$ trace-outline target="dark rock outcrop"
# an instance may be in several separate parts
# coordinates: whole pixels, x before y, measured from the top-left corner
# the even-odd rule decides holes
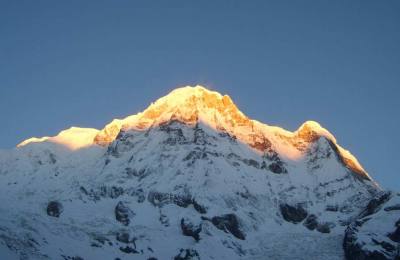
[[[368,216],[376,212],[380,209],[383,204],[389,200],[391,196],[391,192],[390,192],[383,191],[378,194],[372,199],[370,201],[365,209],[361,212],[359,217],[361,218],[367,216]]]
[[[130,218],[134,216],[135,215],[133,211],[127,206],[122,202],[120,201],[115,208],[115,214],[116,220],[120,222],[124,225],[126,226],[129,225],[130,221]]]
[[[285,167],[284,168],[283,163],[278,162],[275,162],[271,163],[268,167],[269,170],[274,173],[278,174],[287,173],[287,171]]]
[[[192,201],[193,206],[197,212],[201,213],[199,214],[203,214],[207,213],[207,211],[206,207],[205,207],[197,202],[194,198]]]
[[[395,231],[389,234],[388,236],[391,240],[395,242],[400,243],[400,218],[396,223],[395,225],[396,227]]]
[[[400,210],[400,204],[396,204],[398,205],[395,205],[387,207],[384,208],[385,211],[389,211]]]
[[[310,230],[313,230],[317,228],[319,223],[318,224],[317,216],[313,215],[315,214],[310,214],[305,220],[303,224],[304,226]]]
[[[137,254],[139,253],[136,249],[129,246],[124,246],[126,247],[121,247],[119,248],[121,252],[128,254]]]
[[[165,193],[154,191],[150,191],[148,194],[147,199],[152,205],[157,207],[161,207],[168,204],[174,204],[180,207],[186,208],[191,205],[193,205],[194,209],[201,214],[205,214],[207,212],[206,207],[205,207],[200,204],[189,194],[179,194]]]
[[[304,220],[307,216],[308,214],[306,210],[299,204],[293,206],[288,204],[281,204],[280,206],[280,210],[282,215],[285,220],[292,223],[297,224]]]
[[[189,219],[183,218],[182,218],[180,223],[182,232],[184,236],[190,236],[192,237],[197,241],[201,240],[199,235],[202,229],[202,225],[201,224],[197,225],[193,224]]]
[[[231,233],[233,235],[237,238],[243,240],[245,240],[245,235],[240,229],[240,227],[238,219],[235,214],[224,214],[226,215],[216,216],[211,219],[212,224],[219,229],[222,230],[227,233]],[[205,219],[207,218],[202,218]]]
[[[335,224],[326,222],[327,223],[320,223],[318,220],[317,216],[313,214],[311,214],[307,216],[307,217],[303,223],[303,224],[307,229],[312,230],[316,230],[321,233],[330,233],[331,229],[331,227],[334,227],[334,225]]]
[[[263,157],[267,159],[271,162],[268,166],[268,169],[272,172],[276,174],[288,173],[286,172],[288,172],[284,165],[284,163],[281,159],[276,151],[271,148],[270,148],[266,150],[264,155]],[[263,164],[262,162],[261,168],[266,168],[266,164],[265,163]]]
[[[50,201],[48,204],[47,209],[47,213],[49,216],[56,217],[58,218],[61,214],[63,211],[63,207],[61,203],[57,201]]]

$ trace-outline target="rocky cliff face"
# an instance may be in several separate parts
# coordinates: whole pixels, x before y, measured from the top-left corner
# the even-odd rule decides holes
[[[240,112],[230,98],[200,87],[187,87],[176,90],[158,100],[142,113],[112,122],[101,130],[75,129],[61,136],[26,140],[14,150],[0,154],[0,197],[9,202],[0,205],[0,256],[31,259],[311,259],[342,259],[345,255],[351,259],[373,259],[363,246],[364,230],[370,230],[365,219],[376,215],[378,220],[388,212],[399,217],[399,211],[368,210],[382,192],[352,155],[338,145],[336,139],[316,122],[307,122],[293,133],[277,127],[272,127],[250,119]],[[397,231],[393,228],[389,236],[375,229],[382,237],[377,243],[384,248],[388,247],[382,241],[389,239],[392,246],[398,246]],[[387,260],[399,253],[392,251],[384,254]],[[366,224],[357,227],[359,220]]]
[[[357,219],[346,228],[343,245],[347,259],[400,259],[400,194],[392,194],[389,192],[382,192],[372,199],[364,210]]]

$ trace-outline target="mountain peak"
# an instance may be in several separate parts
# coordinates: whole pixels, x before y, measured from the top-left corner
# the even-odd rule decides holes
[[[319,123],[315,121],[310,120],[303,123],[296,132],[297,135],[305,140],[310,141],[314,141],[318,138],[322,136],[336,143],[336,140],[334,136],[326,129],[322,127]]]
[[[165,96],[158,99],[142,112],[122,119],[115,119],[101,130],[82,128],[71,128],[61,132],[56,137],[30,138],[17,146],[21,147],[31,143],[48,142],[60,144],[71,150],[79,149],[94,145],[106,146],[113,142],[121,132],[130,131],[145,131],[175,121],[191,126],[203,124],[219,132],[223,132],[249,146],[261,154],[273,150],[283,158],[290,160],[299,160],[305,156],[304,151],[321,137],[325,137],[337,148],[338,154],[346,167],[366,179],[371,179],[358,161],[352,154],[338,145],[335,137],[318,123],[314,121],[307,121],[295,132],[287,131],[279,127],[270,126],[249,118],[240,111],[228,95],[223,95],[198,85],[193,87],[188,86],[175,89]]]
[[[173,90],[170,93],[163,97],[158,100],[167,100],[171,102],[176,102],[178,103],[186,99],[195,97],[199,98],[200,97],[212,97],[221,99],[223,96],[219,93],[215,91],[210,90],[201,85],[198,85],[194,86],[190,86],[180,87]]]
[[[0,197],[13,203],[0,203],[0,259],[20,259],[22,255],[36,259],[118,259],[138,258],[145,259],[266,259],[272,258],[293,259],[317,258],[324,252],[323,258],[342,259],[341,244],[347,252],[359,254],[359,245],[391,253],[397,245],[395,239],[398,215],[394,214],[400,201],[400,196],[393,200],[390,193],[383,193],[349,152],[340,147],[331,133],[315,121],[308,121],[292,132],[248,118],[240,111],[229,97],[199,86],[179,88],[154,102],[142,112],[122,119],[115,119],[101,130],[74,127],[61,131],[57,136],[29,139],[12,151],[0,151]],[[310,241],[314,244],[308,248],[304,241]],[[168,239],[175,242],[164,245]],[[40,226],[38,230],[30,228]]]
[[[148,119],[155,120],[159,119],[160,116],[164,114],[173,114],[176,116],[182,116],[181,120],[185,121],[190,120],[194,115],[204,114],[208,112],[205,110],[215,110],[222,112],[227,109],[238,110],[228,95],[223,96],[217,92],[209,90],[201,86],[190,87],[192,86],[185,86],[187,87],[178,88],[174,90],[167,95],[159,99],[148,107],[143,113],[143,117]]]
[[[143,130],[172,121],[178,121],[190,125],[200,122],[209,126],[215,129],[222,129],[226,130],[229,128],[244,126],[250,126],[251,122],[237,107],[228,95],[222,95],[217,92],[209,90],[200,85],[194,87],[188,86],[175,89],[165,96],[157,100],[141,113],[131,116],[121,120],[115,120],[108,125],[96,136],[95,141],[97,144],[106,145],[115,139],[121,129],[126,130],[132,129],[137,130]]]

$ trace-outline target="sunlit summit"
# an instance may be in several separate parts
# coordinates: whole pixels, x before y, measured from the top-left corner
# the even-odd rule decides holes
[[[165,124],[172,121],[177,121],[187,125],[194,126],[198,124],[203,124],[217,131],[227,133],[260,152],[264,151],[267,145],[264,140],[270,140],[275,150],[283,157],[294,160],[302,157],[304,148],[302,142],[322,137],[334,143],[347,165],[360,174],[367,177],[366,173],[354,156],[336,144],[334,136],[316,122],[307,120],[296,132],[290,132],[281,128],[264,124],[254,120],[250,119],[239,110],[228,95],[222,95],[215,91],[211,91],[204,87],[198,85],[194,87],[189,86],[178,88],[153,103],[143,112],[121,119],[115,119],[102,130],[98,130],[91,128],[84,128],[72,127],[61,132],[54,137],[31,138],[20,143],[18,147],[37,142],[51,142],[63,145],[72,150],[79,149],[94,145],[100,145],[104,146],[114,141],[120,132],[129,130],[142,131]]]

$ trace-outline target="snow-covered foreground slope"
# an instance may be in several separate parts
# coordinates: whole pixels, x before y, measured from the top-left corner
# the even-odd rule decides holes
[[[342,246],[347,226],[362,217],[371,200],[382,192],[351,154],[339,146],[333,136],[315,122],[308,122],[293,133],[249,119],[238,110],[230,98],[200,87],[187,87],[176,90],[153,104],[142,113],[120,120],[115,120],[102,130],[71,128],[54,137],[30,139],[20,144],[18,148],[0,153],[0,232],[0,259],[96,259],[342,259],[346,256]],[[399,211],[394,210],[394,215],[399,216]]]

